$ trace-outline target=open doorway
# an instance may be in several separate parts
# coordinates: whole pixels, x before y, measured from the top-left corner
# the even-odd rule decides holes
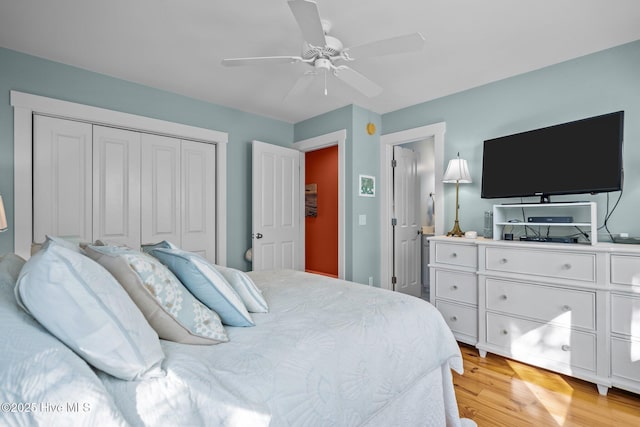
[[[413,295],[429,300],[428,250],[427,238],[434,235],[435,223],[434,203],[435,185],[435,138],[431,136],[424,139],[394,146],[394,152],[399,148],[412,151],[417,159],[417,187],[411,191],[417,205],[417,225],[419,229],[418,255],[419,263],[417,267],[420,284],[420,289]],[[394,194],[394,205],[397,205],[397,195]]]
[[[338,146],[336,145],[305,153],[305,271],[328,276],[338,278],[338,201]]]
[[[338,155],[337,175],[338,185],[338,206],[337,210],[338,220],[337,234],[338,270],[337,277],[343,279],[345,278],[345,258],[346,254],[345,228],[346,219],[345,206],[345,173],[346,129],[337,131],[300,141],[294,142],[294,148],[300,151],[301,164],[300,183],[302,189],[305,189],[306,164],[305,163],[306,153],[315,151],[330,147],[337,147]],[[306,237],[305,214],[304,197],[302,197],[300,213],[300,222],[303,228],[302,235]]]
[[[431,147],[426,150],[432,153],[433,162],[431,167],[421,166],[421,178],[420,192],[416,194],[420,204],[420,224],[427,226],[424,230],[429,234],[442,234],[444,223],[443,215],[444,211],[443,204],[438,202],[443,197],[443,186],[441,181],[444,150],[444,137],[446,126],[444,122],[384,135],[381,138],[380,164],[381,226],[381,287],[394,291],[393,275],[394,269],[400,261],[395,259],[393,250],[394,238],[394,201],[393,196],[394,186],[392,165],[394,146],[399,145],[421,144],[421,141],[427,141]],[[429,260],[424,258],[424,251],[420,269],[425,270]],[[423,273],[426,285],[428,275]],[[424,238],[422,248],[425,248]]]

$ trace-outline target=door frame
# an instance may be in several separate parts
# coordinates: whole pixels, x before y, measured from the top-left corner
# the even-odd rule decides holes
[[[435,227],[434,231],[436,235],[442,234],[444,227],[444,209],[443,202],[444,198],[442,181],[444,152],[444,140],[446,129],[446,122],[441,122],[433,124],[383,135],[380,139],[380,205],[381,217],[380,221],[381,251],[380,270],[381,288],[391,290],[393,289],[391,282],[392,260],[391,246],[393,242],[391,219],[393,214],[392,209],[393,185],[391,169],[391,164],[393,157],[393,145],[400,145],[433,137],[434,141],[435,173]]]
[[[11,90],[10,95],[10,102],[14,109],[14,252],[25,258],[29,258],[33,239],[32,144],[32,115],[38,114],[143,132],[151,133],[212,144],[216,144],[216,172],[217,176],[216,199],[216,263],[226,266],[227,250],[227,153],[228,133],[126,113]]]
[[[304,140],[294,142],[293,146],[300,151],[300,165],[301,169],[300,178],[300,189],[304,193],[305,186],[305,153],[307,152],[338,145],[338,276],[341,280],[345,278],[345,261],[346,251],[345,232],[346,216],[345,209],[346,205],[345,200],[345,178],[346,174],[345,165],[346,135],[347,137],[346,129],[340,130]],[[301,197],[300,219],[302,239],[303,261],[305,256],[304,249],[305,236],[304,197]]]

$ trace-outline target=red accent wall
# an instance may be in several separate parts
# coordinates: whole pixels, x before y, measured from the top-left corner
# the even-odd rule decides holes
[[[306,270],[338,277],[338,146],[333,146],[322,149],[305,153],[305,184],[317,184],[317,217],[305,217],[305,262]]]

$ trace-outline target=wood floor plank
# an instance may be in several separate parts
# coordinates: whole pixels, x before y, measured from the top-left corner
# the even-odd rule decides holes
[[[465,371],[463,375],[454,374],[454,383],[458,405],[461,416],[472,419],[481,427],[588,427],[592,426],[605,427],[640,427],[640,395],[614,388],[610,389],[608,396],[600,396],[594,384],[538,368],[489,353],[486,358],[481,358],[475,348],[464,344],[459,344],[463,355]]]

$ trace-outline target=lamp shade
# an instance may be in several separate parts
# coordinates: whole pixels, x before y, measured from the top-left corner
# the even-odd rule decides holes
[[[6,231],[8,227],[2,196],[0,196],[0,232]]]
[[[443,183],[471,183],[472,181],[469,171],[467,161],[458,157],[449,161],[448,165],[443,177]]]

